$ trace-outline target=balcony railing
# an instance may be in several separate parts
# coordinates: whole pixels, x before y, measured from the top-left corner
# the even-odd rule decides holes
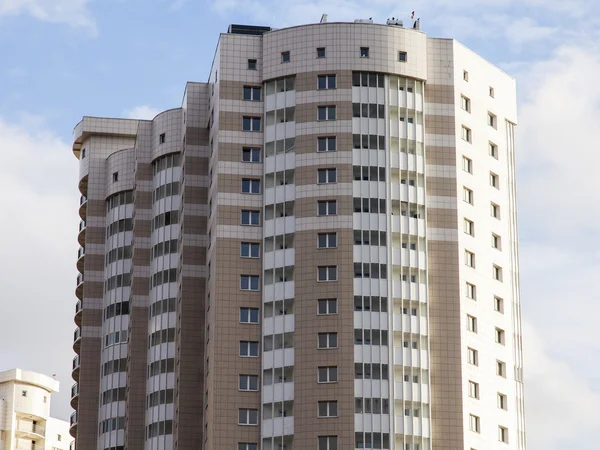
[[[86,228],[87,224],[86,226],[86,221],[82,220],[81,220],[79,224],[79,232],[83,231]]]
[[[78,383],[74,383],[71,389],[71,398],[76,397],[74,396],[79,395],[79,385]]]
[[[87,197],[83,195],[81,195],[80,200],[80,206],[87,202]]]
[[[77,356],[73,358],[72,369],[74,370],[80,367],[80,357],[78,354]]]
[[[78,274],[77,278],[77,282],[76,285],[78,286],[83,283],[84,279],[84,278],[83,274]]]
[[[77,412],[74,412],[70,417],[70,425],[72,426],[77,424]]]
[[[85,255],[85,249],[84,247],[80,247],[78,250],[78,254],[77,257],[78,259]],[[81,230],[81,223],[80,225],[80,232]],[[85,222],[84,225],[85,227]]]
[[[17,431],[30,434],[34,434],[42,436],[46,435],[45,434],[45,427],[41,426],[41,425],[30,422],[24,421],[19,420],[17,426]]]
[[[82,304],[81,300],[78,300],[76,304],[75,313],[78,314],[81,310],[82,312]]]
[[[77,328],[74,333],[74,341],[76,341],[81,338],[81,329],[79,328]]]

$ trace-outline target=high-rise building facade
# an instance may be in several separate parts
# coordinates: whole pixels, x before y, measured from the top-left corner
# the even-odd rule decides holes
[[[59,382],[51,377],[34,372],[18,369],[13,369],[0,372],[0,449],[5,450],[70,450],[73,439],[69,433],[70,423],[66,421],[50,417],[51,395],[59,391]]]
[[[455,450],[525,449],[515,179],[516,81],[454,40],[430,38],[417,28],[403,28],[396,20],[386,24],[360,23],[321,23],[277,30],[263,27],[234,26],[220,36],[208,83],[187,83],[182,106],[159,114],[152,121],[85,117],[75,128],[73,149],[80,162],[80,245],[73,374],[77,385],[71,431],[81,450],[143,449],[334,450],[340,449]]]

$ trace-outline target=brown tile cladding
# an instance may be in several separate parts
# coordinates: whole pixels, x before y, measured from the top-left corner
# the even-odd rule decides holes
[[[77,411],[78,416],[77,433],[77,441],[79,448],[96,448],[98,432],[98,421],[99,403],[98,399],[99,385],[99,379],[101,355],[101,338],[83,337],[81,340],[80,357],[79,390],[80,390]],[[86,314],[92,314],[91,310],[83,310],[83,320],[85,323]]]
[[[317,216],[318,201],[325,200],[337,200],[337,215],[352,216],[354,211],[353,206],[353,198],[350,196],[324,196],[322,197],[309,197],[295,200],[295,214],[296,218],[318,217]]]
[[[313,91],[317,90],[317,79],[318,75],[336,75],[336,83],[337,89],[352,89],[352,71],[344,70],[324,70],[322,71],[304,72],[296,74],[296,92],[300,92]]]
[[[308,134],[296,136],[296,154],[303,154],[312,153],[317,154],[318,137],[326,137],[335,136],[336,140],[337,152],[346,151],[352,151],[353,142],[352,141],[352,133],[342,133]]]
[[[145,435],[146,384],[141,380],[146,380],[147,376],[148,307],[134,307],[130,308],[128,355],[126,411],[127,422],[125,443],[127,448],[144,448]],[[148,284],[147,279],[145,283],[146,295],[148,295]],[[134,284],[138,280],[134,277]]]
[[[317,183],[318,169],[326,169],[335,168],[337,169],[336,174],[337,183],[352,183],[353,179],[353,166],[350,164],[321,164],[317,165],[296,167],[295,172],[295,186],[315,185]],[[327,184],[326,187],[335,187],[335,184]]]
[[[295,114],[296,124],[312,122],[317,122],[318,107],[323,106],[336,106],[336,120],[327,121],[326,122],[330,124],[335,124],[336,121],[343,120],[352,120],[352,101],[335,101],[333,102],[321,102],[297,104]]]
[[[454,147],[445,147],[427,146],[426,155],[425,153],[426,164],[431,165],[439,165],[456,166],[456,156]]]
[[[454,104],[454,85],[444,85],[426,84],[424,95],[424,99],[426,103]]]

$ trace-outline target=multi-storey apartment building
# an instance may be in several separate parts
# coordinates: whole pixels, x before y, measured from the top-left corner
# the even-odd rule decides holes
[[[73,440],[69,433],[70,422],[50,417],[51,395],[59,391],[59,382],[48,376],[33,372],[19,369],[14,369],[0,372],[0,450],[69,450]]]
[[[75,344],[72,433],[80,449],[146,449],[331,450],[357,448],[410,450],[525,449],[514,152],[516,101],[515,80],[454,40],[430,38],[417,28],[403,28],[399,22],[322,23],[281,29],[233,25],[220,37],[208,83],[188,83],[181,107],[163,112],[150,121],[85,117],[75,128],[73,150],[80,163],[80,223]]]

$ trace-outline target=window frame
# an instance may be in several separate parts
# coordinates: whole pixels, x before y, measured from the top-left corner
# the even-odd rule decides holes
[[[338,266],[336,265],[331,265],[329,266],[317,266],[317,282],[337,282],[338,280]],[[319,278],[320,274],[320,269],[326,269],[327,276],[326,279],[321,279]],[[335,277],[334,279],[330,279],[331,269],[335,269]]]
[[[476,334],[478,333],[477,318],[478,317],[467,314],[467,330]]]
[[[262,101],[262,88],[257,86],[245,85],[243,87],[243,91],[242,100],[245,101]],[[248,91],[250,95],[246,99],[246,94]],[[258,91],[258,98],[255,98],[257,93]]]
[[[260,312],[259,308],[249,307],[240,307],[239,310],[239,323],[242,324],[254,324],[252,325],[260,324]],[[247,310],[248,317],[248,321],[243,321],[242,312],[242,311]],[[252,321],[252,312],[256,312],[256,321]]]
[[[464,217],[463,228],[464,233],[470,236],[474,237],[475,235],[475,223],[469,219],[465,218]]]
[[[317,369],[317,383],[320,384],[327,384],[338,383],[339,379],[338,366],[319,366]],[[326,377],[327,381],[323,381],[320,377],[320,369],[325,369],[326,371]],[[335,371],[335,380],[331,380],[331,370],[334,369]]]
[[[407,63],[408,61],[408,55],[406,51],[398,51],[398,61],[402,63]]]
[[[317,122],[334,121],[338,120],[337,119],[337,106],[335,105],[323,105],[321,106],[317,106]],[[321,111],[325,111],[325,113],[324,118],[320,118],[321,112]],[[330,117],[333,110],[333,118]]]
[[[261,180],[256,178],[242,178],[241,188],[241,192],[239,193],[250,195],[260,195],[261,193]],[[244,184],[247,183],[249,190],[247,191],[244,190]],[[255,187],[259,187],[257,191],[254,190]]]
[[[339,413],[338,402],[337,400],[324,400],[318,401],[317,412],[317,418],[335,418],[339,417]],[[326,415],[321,415],[321,407],[325,405],[326,411]],[[330,411],[333,409],[335,410],[335,415]]]
[[[241,340],[240,342],[239,340],[238,356],[244,358],[258,358],[260,354],[260,342],[258,341],[247,341]],[[246,344],[247,346],[247,350],[248,350],[247,354],[242,354],[242,344]],[[256,347],[257,351],[256,355],[252,355],[251,348],[252,350],[252,344],[256,344]]]
[[[471,189],[465,186],[463,186],[463,201],[466,203],[470,205],[474,205],[474,191]]]
[[[242,150],[242,157],[241,162],[246,163],[261,163],[262,161],[262,152],[260,148],[258,147],[243,147]],[[245,153],[249,155],[249,159],[245,161],[244,157]],[[258,160],[254,160],[254,156],[258,153]]]
[[[337,183],[337,168],[335,167],[330,167],[326,168],[318,168],[317,171],[317,185],[333,184]],[[323,173],[325,174],[325,181],[321,181],[320,178]],[[329,179],[333,173],[333,181]]]
[[[238,377],[238,391],[241,392],[258,392],[260,388],[259,380],[259,376],[257,375],[243,374],[239,374]],[[251,381],[250,381],[252,377],[256,377],[256,389],[251,389],[251,385],[252,385]],[[245,377],[247,389],[242,389],[242,377]]]
[[[325,316],[336,315],[339,313],[338,302],[338,298],[318,298],[317,301],[317,316]],[[321,304],[325,304],[326,312],[321,312],[321,307],[320,309]],[[335,306],[335,312],[330,312],[331,309],[330,306],[333,303]]]
[[[465,95],[461,95],[461,109],[465,111],[470,114],[471,112],[471,102],[470,98],[466,97]]]
[[[251,58],[247,60],[247,70],[258,70],[258,64],[257,59],[251,59]]]
[[[243,226],[261,226],[261,218],[260,211],[258,210],[241,210],[240,215],[240,225]],[[243,219],[244,217],[244,213],[248,213],[249,221],[248,223],[244,223]],[[256,216],[253,214],[259,214],[255,217],[258,217],[258,222],[254,224],[252,218]]]
[[[318,59],[322,58],[326,58],[326,47],[317,47],[316,50],[317,57]],[[322,55],[319,53],[322,52]]]
[[[259,410],[254,408],[239,408],[238,411],[238,425],[241,426],[258,426],[259,422]],[[256,411],[256,423],[252,423],[250,422],[251,416],[251,411]],[[245,411],[246,415],[246,418],[247,422],[241,422],[240,419],[242,411]]]
[[[469,427],[470,431],[477,433],[481,433],[481,428],[480,417],[472,414],[470,414],[469,417]]]
[[[466,125],[461,125],[461,137],[463,141],[470,143],[472,143],[472,132],[471,128],[464,126]]]
[[[462,161],[463,162],[462,167],[463,171],[470,174],[473,174],[473,160],[463,155],[462,158],[463,158]]]
[[[317,333],[317,349],[320,350],[328,350],[335,349],[339,348],[339,344],[338,333],[336,332],[321,332]],[[323,347],[320,346],[320,337],[322,336],[326,336],[327,342],[327,346]],[[334,347],[330,346],[331,336],[335,336],[335,343],[336,345]]]
[[[240,282],[239,286],[240,286],[239,290],[242,291],[260,292],[260,276],[258,275],[251,275],[241,274],[240,277]],[[252,289],[252,282],[254,278],[256,278],[258,283],[256,289]],[[243,281],[246,276],[248,279],[248,288],[243,287],[244,283]]]
[[[321,74],[317,76],[317,90],[332,90],[337,89],[337,74]],[[324,87],[321,87],[321,81],[324,80]]]
[[[471,347],[467,347],[467,360],[468,364],[478,367],[479,363],[478,350],[475,349]]]
[[[317,233],[317,248],[320,249],[333,249],[338,248],[338,233],[336,232],[325,232],[321,233]],[[321,236],[325,236],[326,242],[327,246],[321,246],[320,238]],[[335,245],[330,245],[331,235],[335,236]]]
[[[262,117],[252,116],[243,116],[242,119],[242,131],[245,132],[262,132]],[[245,124],[247,120],[249,120],[250,126],[248,129],[245,129]],[[255,126],[258,122],[258,129],[255,129]]]
[[[317,137],[317,153],[337,152],[337,137],[335,136],[319,136],[321,137]],[[325,150],[321,150],[321,142],[325,142]],[[335,148],[331,149],[330,148],[330,140],[334,143],[333,147]]]
[[[317,217],[337,216],[337,200],[318,200],[317,203]],[[326,208],[325,214],[320,214],[320,205],[323,205],[321,204],[325,204],[325,210]],[[332,206],[332,204],[335,210],[334,212],[329,212]]]
[[[370,47],[367,47],[361,46],[359,52],[360,59],[361,58],[369,58],[370,56]]]
[[[290,63],[291,61],[291,52],[289,50],[281,52],[281,63]]]
[[[480,394],[479,383],[469,380],[468,383],[468,393],[469,397],[475,399],[479,400],[480,398]]]

